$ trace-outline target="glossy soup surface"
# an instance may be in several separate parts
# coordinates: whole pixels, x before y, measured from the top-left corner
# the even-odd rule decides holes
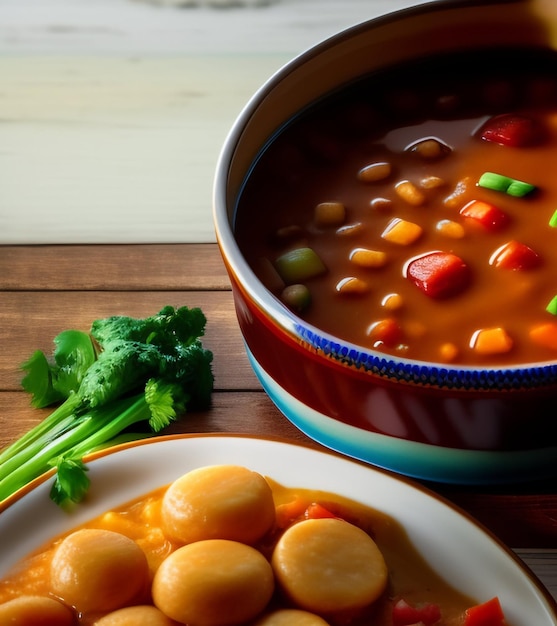
[[[243,254],[265,285],[310,324],[360,346],[419,360],[466,364],[519,364],[557,359],[557,272],[557,177],[553,171],[557,160],[557,59],[546,53],[508,50],[424,61],[375,75],[324,101],[286,126],[267,148],[251,171],[237,206],[235,234]],[[308,247],[319,263],[307,271],[307,258],[294,267],[283,255],[306,255]],[[439,278],[435,261],[447,272]]]
[[[349,625],[369,624],[371,619],[376,626],[393,626],[393,605],[401,598],[412,606],[433,603],[440,608],[443,625],[450,626],[462,623],[463,612],[476,603],[453,588],[432,571],[410,542],[401,526],[393,519],[378,511],[331,493],[282,486],[269,478],[265,478],[270,488],[275,508],[274,519],[271,529],[253,544],[254,548],[270,561],[278,541],[289,528],[305,523],[309,510],[313,510],[312,516],[317,519],[323,515],[323,510],[358,528],[374,540],[387,566],[387,584],[381,596],[368,607],[347,613],[325,615],[326,623]],[[163,487],[116,509],[110,511],[65,535],[57,537],[14,569],[13,573],[0,582],[0,616],[3,603],[23,595],[53,596],[52,583],[52,570],[53,556],[63,540],[83,528],[109,531],[122,534],[133,540],[146,556],[150,581],[164,564],[184,544],[170,538],[164,530],[162,504],[167,487]],[[95,609],[95,597],[89,599],[89,609],[75,615],[75,624],[92,625],[108,611]],[[277,584],[270,602],[257,619],[275,610],[294,607]],[[150,582],[138,594],[124,602],[124,606],[134,605],[147,606],[152,604]],[[93,577],[85,575],[85,586],[93,585]],[[236,594],[231,600],[236,605],[242,600]],[[88,554],[78,556],[78,562],[86,561]],[[217,501],[215,506],[217,511],[221,505]]]

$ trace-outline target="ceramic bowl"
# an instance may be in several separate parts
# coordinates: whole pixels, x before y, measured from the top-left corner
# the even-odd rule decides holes
[[[306,323],[269,292],[250,269],[235,240],[234,225],[239,195],[258,155],[288,121],[327,94],[371,72],[391,67],[410,59],[485,46],[557,47],[557,14],[550,1],[435,2],[392,13],[348,29],[300,55],[272,76],[255,94],[233,125],[219,158],[214,187],[214,216],[217,238],[231,282],[237,316],[251,364],[267,393],[288,419],[317,442],[353,457],[411,476],[436,481],[460,483],[489,483],[533,479],[556,472],[557,430],[552,424],[557,383],[557,362],[546,362],[514,367],[486,367],[458,366],[394,357],[346,342]]]

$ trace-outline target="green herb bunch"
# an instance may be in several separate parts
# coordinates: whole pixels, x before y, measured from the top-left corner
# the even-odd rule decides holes
[[[57,470],[50,497],[58,504],[82,501],[90,484],[83,458],[88,453],[126,441],[147,437],[160,431],[190,409],[203,409],[209,406],[213,388],[212,353],[203,347],[199,337],[204,335],[206,319],[200,308],[166,306],[156,315],[142,319],[123,316],[114,316],[94,321],[90,333],[74,330],[63,331],[54,338],[55,349],[50,359],[41,351],[36,351],[21,367],[26,373],[22,382],[23,388],[32,395],[31,404],[37,408],[57,406],[48,417],[14,443],[0,452],[0,502],[23,486],[53,467]]]

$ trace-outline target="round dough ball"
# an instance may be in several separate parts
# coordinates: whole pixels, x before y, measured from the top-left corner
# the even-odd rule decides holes
[[[98,529],[80,529],[64,538],[54,553],[50,570],[51,590],[67,604],[76,608],[80,613],[110,611],[123,607],[137,597],[148,585],[149,572],[146,556],[138,545],[131,539],[120,533]]]
[[[234,541],[214,539],[197,542],[179,548],[165,559],[155,574],[152,590],[154,604],[166,615],[179,622],[190,625],[215,626],[225,624],[239,624],[257,617],[266,607],[274,591],[274,579],[271,565],[259,551],[247,545]]]
[[[345,521],[332,518],[304,520],[288,528],[278,541],[272,556],[272,566],[279,584],[298,607],[321,614],[357,609],[367,606],[380,596],[387,584],[388,572],[383,556],[374,541],[363,530]]]
[[[279,609],[260,618],[255,622],[253,626],[328,626],[328,624],[324,619],[317,615],[303,610],[295,609]]]
[[[218,465],[194,469],[172,483],[167,490],[162,501],[162,518],[164,532],[173,540],[182,543],[188,543],[209,539],[226,539],[249,544],[253,544],[263,537],[275,524],[275,507],[271,488],[262,475],[241,466],[229,465]]]
[[[177,626],[175,622],[163,614],[160,610],[153,606],[149,605],[137,605],[139,606],[126,607],[110,613],[95,621],[93,626]]]
[[[0,624],[4,625],[19,626],[73,626],[75,618],[72,610],[60,602],[50,597],[36,596],[27,595],[29,596],[21,596],[0,605]]]

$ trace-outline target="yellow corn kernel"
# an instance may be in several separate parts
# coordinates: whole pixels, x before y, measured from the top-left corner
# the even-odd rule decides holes
[[[386,162],[378,162],[367,165],[358,172],[358,179],[364,182],[376,182],[381,181],[389,177],[392,171],[392,167],[390,163]]]
[[[373,199],[370,203],[371,209],[379,211],[385,211],[391,209],[393,204],[392,200],[383,197],[379,197]]]
[[[386,310],[393,311],[400,309],[404,303],[403,298],[400,294],[396,293],[390,293],[383,297],[381,304]]]
[[[356,234],[362,231],[364,227],[363,223],[359,222],[354,222],[356,223],[347,224],[340,227],[336,230],[336,235],[343,236],[351,236]]]
[[[436,231],[445,236],[450,238],[459,239],[464,237],[465,233],[464,227],[460,223],[450,220],[444,219],[446,220],[440,220],[436,225]]]
[[[441,178],[437,176],[430,175],[423,178],[420,182],[420,186],[424,189],[435,189],[441,187],[445,185],[445,181]]]
[[[350,261],[361,267],[370,268],[379,268],[385,266],[388,257],[384,251],[362,248],[355,248],[350,254]]]
[[[400,218],[396,218],[390,221],[381,236],[382,238],[389,242],[401,245],[409,245],[416,241],[422,235],[423,229],[417,224]]]
[[[448,342],[442,344],[439,349],[440,360],[444,362],[450,362],[454,361],[457,357],[459,352],[458,347],[452,343]]]
[[[343,294],[355,294],[355,295],[367,293],[369,290],[369,285],[364,281],[356,277],[345,277],[337,283],[336,288],[336,292]]]
[[[324,202],[316,205],[314,212],[314,220],[317,225],[325,227],[328,226],[337,226],[343,223],[346,218],[346,210],[344,205],[340,202]]]
[[[470,341],[470,347],[480,354],[490,355],[507,353],[513,348],[513,341],[504,328],[500,327],[494,327],[492,328],[481,329],[474,332]]]
[[[419,206],[424,204],[426,200],[425,194],[413,183],[407,180],[403,180],[395,185],[395,191],[399,197],[407,203],[413,206]]]

